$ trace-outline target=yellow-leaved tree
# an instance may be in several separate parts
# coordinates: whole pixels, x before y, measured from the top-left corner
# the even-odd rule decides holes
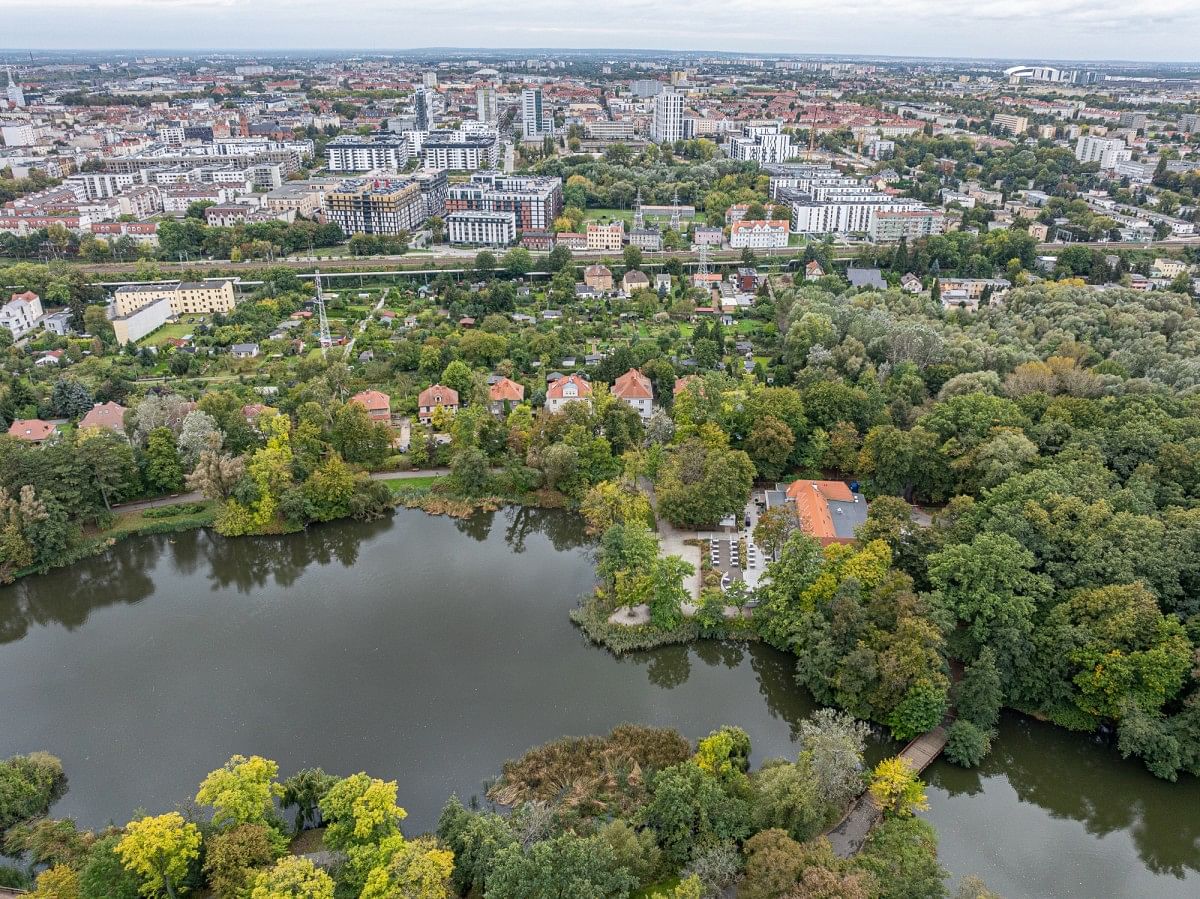
[[[196,796],[196,803],[213,807],[213,824],[219,827],[247,824],[263,824],[274,811],[273,799],[282,795],[282,787],[275,781],[279,770],[276,762],[257,756],[234,755],[223,767],[210,773],[203,781]]]
[[[882,760],[876,765],[869,789],[872,796],[883,811],[903,817],[911,816],[916,810],[927,810],[929,806],[923,783],[917,776],[912,764],[906,759],[896,756]]]
[[[185,821],[177,811],[161,815],[145,817],[127,824],[123,835],[115,849],[124,866],[142,879],[141,891],[148,896],[156,896],[162,889],[173,899],[184,889],[175,885],[187,874],[189,866],[198,856],[201,843],[201,831],[193,824]]]
[[[327,872],[315,867],[309,859],[296,856],[283,857],[272,869],[259,873],[250,894],[250,899],[334,899],[334,882]]]

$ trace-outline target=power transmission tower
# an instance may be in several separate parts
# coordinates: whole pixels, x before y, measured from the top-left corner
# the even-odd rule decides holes
[[[326,309],[322,293],[321,279],[319,269],[315,270],[315,302],[318,316],[319,342],[323,358],[326,358],[327,350],[332,344]]]
[[[697,273],[698,276],[705,276],[709,274],[708,253],[709,246],[707,242],[703,242],[699,244],[699,257]]]
[[[640,188],[639,186],[635,202],[633,216],[633,230],[640,230],[644,228],[644,214],[642,208],[642,201]]]
[[[680,229],[680,212],[678,198],[678,190],[676,188],[673,194],[670,228],[678,233]]]

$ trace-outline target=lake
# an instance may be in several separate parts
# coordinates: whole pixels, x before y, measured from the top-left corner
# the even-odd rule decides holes
[[[0,757],[41,748],[63,758],[71,789],[52,812],[92,827],[125,822],[139,806],[157,814],[191,797],[203,776],[237,752],[277,759],[283,777],[308,765],[397,779],[409,834],[431,829],[448,795],[478,796],[504,760],[557,736],[605,732],[623,720],[676,728],[693,740],[724,724],[740,725],[752,736],[756,764],[771,756],[794,756],[796,727],[815,705],[793,681],[791,657],[763,646],[710,642],[617,658],[587,642],[566,614],[593,583],[590,549],[578,518],[565,512],[510,508],[460,521],[403,509],[387,522],[330,524],[290,537],[226,539],[204,531],[127,540],[102,556],[0,589]],[[1004,896],[1194,896],[1200,893],[1200,782],[1164,783],[1090,739],[1013,715],[1005,717],[994,753],[977,772],[938,762],[929,770],[930,820],[939,830],[943,863],[957,874],[977,873]]]

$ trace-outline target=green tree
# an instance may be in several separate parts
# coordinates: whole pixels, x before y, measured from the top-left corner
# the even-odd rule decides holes
[[[509,845],[498,852],[493,870],[488,880],[487,896],[497,899],[597,899],[617,895],[627,895],[637,884],[627,868],[619,867],[609,843],[595,837],[582,838],[572,834],[562,834],[534,844],[526,852],[516,845]]]
[[[79,877],[80,899],[137,899],[140,891],[140,883],[137,877],[124,867],[115,849],[121,836],[114,834],[99,838],[91,847],[80,868]]]
[[[259,869],[274,862],[277,854],[272,832],[263,824],[240,824],[226,831],[209,836],[205,846],[204,871],[215,894],[222,899],[238,899],[248,893],[254,882]]]
[[[250,893],[250,899],[334,899],[334,882],[328,874],[318,868],[308,859],[295,856],[289,856],[280,860],[272,869],[258,874]]]
[[[325,843],[332,850],[344,850],[352,846],[374,843],[399,832],[399,824],[408,814],[396,804],[397,784],[368,777],[364,772],[345,778],[332,786],[320,801],[319,807],[326,822]]]
[[[283,809],[296,808],[294,831],[299,833],[308,828],[320,826],[322,820],[319,805],[321,800],[338,780],[335,776],[327,774],[321,768],[309,768],[300,771],[283,781],[280,797],[280,804]]]
[[[183,484],[183,469],[174,435],[170,428],[160,427],[150,431],[144,453],[144,480],[148,490],[159,494],[174,493],[181,489]]]
[[[697,849],[728,841],[743,839],[750,831],[750,807],[747,801],[727,793],[719,781],[691,762],[666,768],[654,775],[651,782],[652,800],[639,812],[639,822],[656,830],[666,859],[677,867],[685,863]]]

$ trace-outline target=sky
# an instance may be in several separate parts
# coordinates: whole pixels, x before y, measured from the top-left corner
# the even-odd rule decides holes
[[[574,0],[313,0],[0,0],[0,47],[36,49],[400,49],[437,46],[507,48],[537,47],[726,50],[743,52],[978,57],[1017,59],[1107,59],[1192,62],[1200,59],[1200,0],[785,0]]]

